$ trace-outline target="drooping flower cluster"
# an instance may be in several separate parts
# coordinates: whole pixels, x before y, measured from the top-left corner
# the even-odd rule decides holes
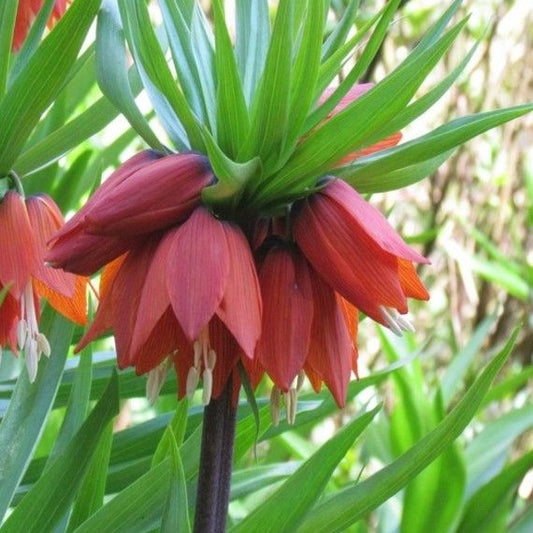
[[[86,325],[86,279],[69,273],[55,270],[46,266],[44,260],[48,240],[63,225],[63,218],[56,204],[46,195],[31,196],[25,199],[16,191],[8,191],[0,203],[0,290],[5,291],[4,299],[0,307],[0,347],[8,345],[13,353],[18,354],[18,350],[23,350],[29,377],[32,382],[36,377],[38,361],[41,355],[50,355],[50,347],[47,339],[39,330],[40,306],[40,297],[44,297],[56,310],[74,322],[81,325]]]
[[[19,0],[16,17],[15,24],[12,47],[14,51],[19,50],[26,38],[28,32],[33,22],[39,11],[43,6],[45,0]],[[71,0],[55,0],[48,26],[51,27],[53,23],[63,15],[70,1]]]
[[[97,191],[86,205],[54,237],[47,259],[52,265],[80,274],[92,274],[102,267],[100,302],[96,317],[78,349],[108,330],[114,330],[119,366],[134,366],[138,374],[149,372],[149,395],[154,397],[168,367],[174,365],[178,378],[180,397],[194,392],[201,377],[204,388],[204,404],[219,396],[230,378],[233,382],[235,399],[240,386],[239,362],[255,387],[266,372],[274,383],[274,404],[284,392],[289,421],[294,419],[297,390],[305,373],[316,390],[325,382],[338,404],[343,406],[351,373],[358,370],[355,340],[359,310],[398,333],[412,328],[406,318],[407,298],[428,299],[428,295],[412,264],[428,262],[404,243],[383,216],[342,180],[327,177],[321,190],[287,207],[287,214],[281,217],[251,216],[244,221],[237,216],[227,220],[203,202],[201,192],[217,180],[206,157],[193,153],[166,155],[147,150],[126,161]],[[399,133],[367,149],[367,153],[398,143]],[[360,95],[365,88],[353,92],[352,99]]]

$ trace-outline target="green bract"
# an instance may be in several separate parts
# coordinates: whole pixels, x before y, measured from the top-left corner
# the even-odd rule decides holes
[[[213,1],[214,29],[196,1],[158,0],[164,27],[154,29],[145,0],[105,0],[99,16],[97,43],[97,67],[101,88],[153,148],[162,148],[135,103],[125,67],[126,41],[147,94],[172,144],[169,150],[196,150],[208,154],[220,183],[204,191],[204,202],[227,209],[272,214],[316,189],[318,180],[325,175],[339,175],[361,192],[384,191],[404,187],[430,174],[461,144],[480,133],[532,110],[531,104],[461,118],[407,143],[339,166],[344,157],[400,130],[433,105],[460,75],[474,52],[474,48],[447,77],[421,95],[419,88],[465,26],[466,19],[449,26],[462,1],[456,0],[400,65],[365,94],[326,121],[328,115],[366,71],[380,47],[400,2],[392,0],[353,37],[350,32],[360,2],[352,0],[335,30],[326,36],[326,15],[330,2],[318,0],[280,0],[272,26],[267,0],[237,0],[233,43],[222,0]],[[325,101],[318,103],[325,88],[337,87]]]

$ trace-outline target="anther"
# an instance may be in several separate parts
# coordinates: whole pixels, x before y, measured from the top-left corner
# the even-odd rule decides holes
[[[207,368],[203,371],[202,378],[203,382],[202,401],[204,406],[208,405],[211,399],[213,382],[213,374],[211,369]]]
[[[384,306],[379,306],[383,317],[388,326],[394,334],[401,337],[404,331],[415,331],[413,326],[408,319],[401,315],[397,310],[392,308],[388,308]]]

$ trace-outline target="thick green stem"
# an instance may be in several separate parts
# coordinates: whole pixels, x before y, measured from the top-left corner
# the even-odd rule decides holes
[[[236,409],[233,405],[232,398],[233,385],[230,377],[224,391],[219,398],[211,400],[204,412],[201,450],[194,530],[195,533],[223,533],[225,529],[229,500],[236,418]]]

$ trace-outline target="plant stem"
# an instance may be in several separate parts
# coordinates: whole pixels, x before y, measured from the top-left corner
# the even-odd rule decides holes
[[[201,450],[194,530],[195,533],[223,533],[225,530],[229,498],[236,419],[236,409],[232,403],[233,384],[231,376],[225,389],[219,398],[211,400],[204,410]]]

